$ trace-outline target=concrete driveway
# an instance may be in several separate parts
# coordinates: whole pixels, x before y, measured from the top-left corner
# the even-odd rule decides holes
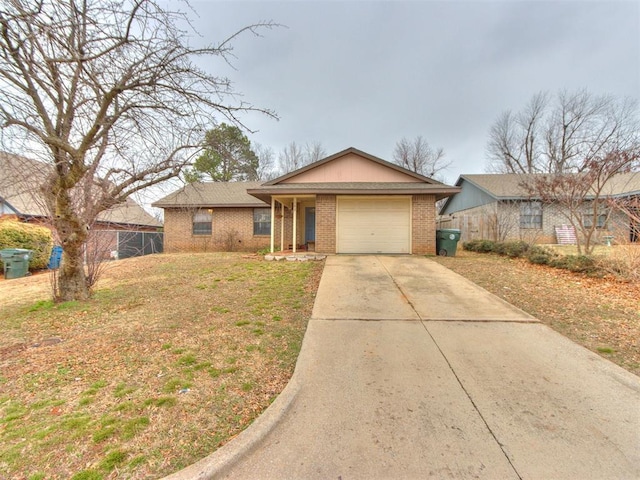
[[[531,317],[425,257],[335,256],[328,258],[294,376],[285,390],[269,409],[242,434],[208,458],[169,478],[286,479],[472,479],[640,479],[640,379],[559,335]]]

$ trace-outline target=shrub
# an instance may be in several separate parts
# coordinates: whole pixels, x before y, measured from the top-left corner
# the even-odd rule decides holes
[[[490,253],[494,251],[496,243],[492,241],[488,240],[474,240],[462,243],[465,250],[472,251],[480,253]]]
[[[508,242],[496,244],[494,252],[513,258],[518,258],[524,256],[529,249],[529,244],[523,241],[516,241],[512,242]]]
[[[21,223],[17,221],[9,220],[0,222],[0,249],[13,248],[33,249],[34,253],[29,263],[30,270],[45,269],[48,263],[53,243],[51,231],[47,228],[29,224]]]
[[[582,255],[565,255],[553,259],[549,264],[551,266],[557,268],[565,269],[573,272],[589,274],[594,274],[598,272],[598,265],[593,257]]]
[[[559,256],[555,251],[546,247],[542,247],[537,245],[532,245],[527,252],[526,257],[531,263],[542,265],[549,265],[553,260]]]

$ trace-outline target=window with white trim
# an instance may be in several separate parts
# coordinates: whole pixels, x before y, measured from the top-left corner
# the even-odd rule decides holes
[[[253,235],[270,235],[271,231],[271,208],[254,208],[253,215]]]

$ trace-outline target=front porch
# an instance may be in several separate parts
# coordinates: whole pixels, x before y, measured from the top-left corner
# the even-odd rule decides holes
[[[287,252],[292,254],[312,252],[316,251],[316,217],[316,195],[302,195],[300,196],[271,196],[271,218],[270,251],[273,255],[278,250],[278,257]]]

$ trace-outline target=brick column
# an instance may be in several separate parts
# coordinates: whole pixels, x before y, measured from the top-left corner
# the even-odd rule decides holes
[[[427,254],[432,255],[436,255],[436,245],[435,232],[436,228],[435,213],[435,204],[436,200],[434,195],[413,195],[412,202],[412,254],[423,255]]]
[[[316,195],[316,252],[320,253],[331,254],[336,253],[336,195]]]

